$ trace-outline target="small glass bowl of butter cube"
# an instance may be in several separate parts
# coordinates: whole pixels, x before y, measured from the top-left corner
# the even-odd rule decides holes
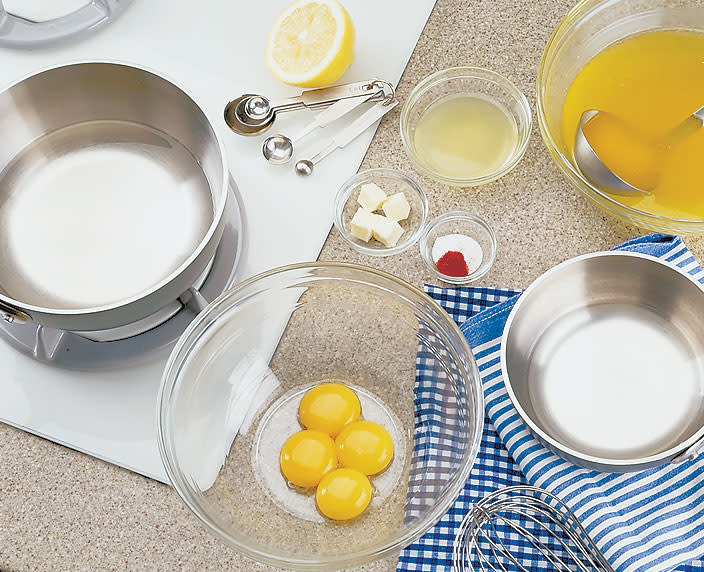
[[[417,182],[398,170],[378,168],[359,172],[345,182],[338,192],[335,201],[335,216],[334,223],[344,240],[357,251],[372,256],[387,256],[400,253],[418,241],[428,216],[428,201],[425,193]]]

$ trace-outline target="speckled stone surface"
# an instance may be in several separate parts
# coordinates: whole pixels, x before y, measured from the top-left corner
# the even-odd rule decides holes
[[[245,559],[214,540],[195,519],[169,487],[9,427],[0,425],[0,569],[4,571],[162,571],[169,570],[227,572],[274,570]],[[499,181],[476,189],[452,189],[416,175],[428,193],[432,216],[453,209],[464,209],[479,213],[491,222],[498,236],[499,252],[494,268],[478,283],[482,285],[525,287],[546,269],[571,256],[612,246],[636,234],[637,230],[605,215],[570,187],[551,161],[535,126],[528,151],[517,169]],[[573,3],[566,0],[439,0],[399,86],[398,96],[405,98],[414,84],[433,71],[455,65],[482,65],[505,74],[522,89],[535,109],[535,78],[541,53],[550,33]],[[356,254],[332,231],[320,259],[351,261],[385,269],[419,286],[432,279],[415,247],[394,258],[376,259]],[[399,108],[383,121],[362,167],[394,167],[413,174],[413,168],[402,149],[398,133]],[[396,568],[394,558],[364,567],[367,572],[387,572]],[[686,241],[700,259],[704,253],[704,240]]]

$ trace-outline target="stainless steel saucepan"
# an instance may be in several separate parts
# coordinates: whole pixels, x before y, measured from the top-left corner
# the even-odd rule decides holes
[[[49,327],[77,332],[102,340],[101,332],[115,330],[122,338],[130,334],[129,325],[137,323],[143,331],[179,305],[178,300],[205,276],[223,232],[223,216],[228,195],[228,173],[223,144],[203,111],[183,90],[154,72],[118,63],[87,62],[52,68],[26,78],[0,94],[0,310],[6,320],[30,320]]]
[[[502,339],[502,367],[507,390],[522,419],[539,439],[561,456],[590,469],[615,472],[639,470],[669,462],[692,458],[704,450],[704,290],[691,276],[662,260],[632,252],[610,252],[586,255],[566,261],[539,277],[520,297],[509,316]]]

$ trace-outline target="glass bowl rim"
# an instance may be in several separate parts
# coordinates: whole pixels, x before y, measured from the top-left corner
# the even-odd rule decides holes
[[[488,221],[479,215],[465,211],[451,211],[440,215],[431,220],[426,226],[420,240],[420,254],[429,270],[440,279],[451,284],[466,284],[477,280],[487,274],[493,265],[496,257],[498,246],[497,238],[495,233]],[[489,252],[488,262],[483,261],[479,268],[475,272],[463,277],[454,277],[441,273],[436,267],[431,254],[432,246],[428,244],[428,237],[431,231],[441,224],[453,220],[462,220],[469,221],[479,224],[487,233],[491,246]]]
[[[476,66],[456,66],[439,70],[429,75],[415,85],[406,99],[402,108],[400,118],[400,133],[404,149],[414,165],[425,175],[439,182],[455,186],[476,186],[491,182],[507,174],[519,163],[526,151],[530,140],[533,120],[530,105],[525,95],[516,85],[503,75],[487,68]],[[519,141],[509,158],[499,169],[479,177],[458,178],[445,176],[424,164],[416,154],[408,133],[410,113],[419,98],[432,88],[442,84],[449,80],[469,77],[498,85],[507,91],[516,101],[520,110],[520,115],[525,121],[525,129],[522,137],[519,129]]]
[[[400,170],[388,168],[373,168],[360,171],[348,178],[342,185],[335,196],[334,205],[334,225],[345,242],[359,252],[370,256],[383,257],[401,253],[409,248],[419,239],[427,221],[429,209],[429,205],[427,196],[421,185],[414,179]],[[396,179],[402,182],[412,189],[419,197],[421,204],[421,219],[417,229],[409,233],[405,240],[393,247],[373,248],[359,244],[352,239],[349,232],[344,229],[343,215],[346,204],[354,191],[364,179],[377,175]]]
[[[547,82],[553,61],[564,41],[571,36],[572,29],[582,21],[584,17],[597,12],[604,4],[612,4],[615,0],[580,0],[563,18],[551,34],[541,57],[536,78],[536,114],[542,139],[553,161],[576,189],[598,206],[618,217],[624,218],[638,226],[645,226],[652,229],[673,232],[704,232],[704,219],[675,218],[652,213],[623,204],[590,183],[558,147],[548,124],[545,106],[546,93],[548,89]]]
[[[384,271],[353,263],[319,261],[293,264],[272,269],[256,275],[227,290],[212,302],[191,322],[177,342],[169,357],[162,376],[157,401],[157,439],[160,455],[170,483],[186,506],[210,532],[215,537],[248,558],[271,565],[305,571],[320,571],[358,566],[396,553],[417,540],[438,522],[456,500],[469,477],[480,448],[484,422],[484,394],[478,366],[465,336],[449,314],[430,296],[406,281]],[[239,294],[266,278],[306,269],[351,270],[358,275],[356,284],[366,276],[372,284],[374,279],[388,281],[405,290],[407,295],[400,298],[410,303],[409,295],[428,305],[455,335],[463,351],[461,356],[453,347],[447,349],[460,366],[465,394],[474,397],[473,418],[469,422],[471,430],[461,467],[450,486],[420,522],[401,535],[353,553],[309,559],[270,553],[257,547],[252,547],[238,540],[215,524],[197,502],[175,461],[173,436],[169,430],[170,398],[178,381],[180,368],[195,346],[194,342],[208,325],[214,322],[237,301]],[[388,288],[378,287],[385,292],[391,292]]]

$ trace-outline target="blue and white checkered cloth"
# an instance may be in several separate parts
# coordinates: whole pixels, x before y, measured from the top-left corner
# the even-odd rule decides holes
[[[465,514],[476,501],[498,488],[527,483],[542,487],[558,495],[571,507],[617,572],[661,572],[674,569],[683,572],[700,572],[704,569],[704,522],[704,458],[675,465],[667,465],[641,472],[621,474],[601,473],[580,468],[557,457],[538,442],[523,424],[508,398],[501,374],[499,356],[500,340],[504,325],[520,291],[507,289],[471,288],[443,289],[427,285],[425,290],[444,307],[461,327],[475,353],[483,383],[487,410],[481,447],[470,476],[462,492],[448,513],[423,537],[401,553],[397,572],[450,572],[452,568],[452,547],[456,531]],[[665,235],[650,235],[632,240],[616,248],[656,256],[678,266],[704,284],[704,271],[679,238]],[[515,537],[515,552],[530,555],[526,541]],[[522,561],[529,570],[544,570],[544,563]],[[420,368],[416,387],[429,384]]]

